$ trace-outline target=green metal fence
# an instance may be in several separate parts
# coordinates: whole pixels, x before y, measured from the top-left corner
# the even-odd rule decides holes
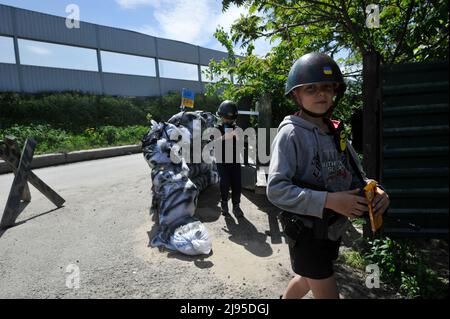
[[[379,123],[381,147],[379,157],[381,161],[378,174],[391,199],[391,206],[387,214],[404,222],[402,223],[385,220],[384,235],[408,237],[417,236],[437,237],[448,236],[449,209],[448,198],[448,114],[449,104],[448,61],[444,62],[418,63],[380,66],[379,73],[381,86]],[[409,227],[405,221],[417,225],[420,229]]]

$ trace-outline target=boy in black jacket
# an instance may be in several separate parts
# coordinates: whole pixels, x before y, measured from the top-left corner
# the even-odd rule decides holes
[[[225,217],[229,217],[228,201],[230,185],[232,192],[232,196],[233,214],[237,217],[242,217],[243,213],[240,207],[241,185],[241,170],[239,161],[236,157],[237,153],[236,146],[236,138],[237,138],[235,130],[237,127],[235,123],[238,113],[236,102],[226,100],[221,103],[216,114],[221,118],[221,123],[215,127],[220,130],[222,137],[222,156],[221,161],[218,159],[217,167],[220,179],[221,205],[222,213]],[[227,144],[231,147],[226,147]],[[232,139],[232,145],[230,142]]]

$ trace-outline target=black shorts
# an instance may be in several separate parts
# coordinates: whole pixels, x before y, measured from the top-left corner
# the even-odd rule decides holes
[[[297,274],[312,279],[325,279],[333,275],[333,261],[337,259],[341,240],[335,241],[327,239],[318,239],[314,238],[312,229],[308,228],[304,228],[295,242],[290,239],[289,248],[291,263],[293,271]]]

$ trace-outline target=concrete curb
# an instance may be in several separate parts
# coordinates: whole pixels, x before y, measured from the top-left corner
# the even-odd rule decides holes
[[[34,156],[31,165],[31,169],[58,165],[72,163],[81,161],[92,160],[110,157],[132,154],[142,152],[141,145],[128,145],[124,146],[114,147],[77,151],[66,153],[60,153],[40,155]],[[0,160],[0,174],[10,173],[13,171],[8,164],[2,160]]]

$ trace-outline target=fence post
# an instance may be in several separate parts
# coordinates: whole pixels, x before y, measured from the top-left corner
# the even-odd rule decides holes
[[[266,93],[261,96],[257,104],[257,111],[259,112],[258,123],[258,128],[266,128],[266,143],[265,148],[266,154],[269,154],[270,150],[270,131],[272,119],[272,106],[271,108],[272,99],[271,95]]]
[[[362,138],[363,142],[363,164],[367,177],[375,179],[379,181],[381,174],[380,169],[381,165],[380,161],[381,147],[381,137],[382,131],[380,117],[380,99],[381,95],[380,66],[380,58],[378,52],[370,52],[363,56],[363,109],[362,120],[363,134]],[[370,223],[366,223],[363,229],[364,237],[368,237],[371,232],[370,227]]]

